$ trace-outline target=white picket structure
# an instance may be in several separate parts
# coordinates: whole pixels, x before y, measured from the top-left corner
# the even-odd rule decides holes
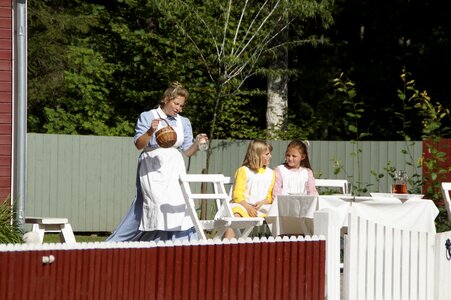
[[[435,253],[436,251],[435,272],[435,300],[447,300],[451,299],[451,233],[449,230],[448,232],[438,233],[436,236]]]
[[[340,227],[335,223],[333,212],[319,211],[314,214],[315,235],[320,234],[326,237],[326,295],[328,300],[338,299],[355,300],[369,300],[373,299],[394,300],[404,299],[413,300],[440,300],[451,299],[451,231],[438,234],[397,229],[372,222],[353,214],[349,214],[348,233],[345,237],[344,250],[343,286],[340,285]]]
[[[324,236],[326,240],[326,281],[325,294],[328,300],[340,300],[341,293],[340,276],[340,230],[341,228],[338,221],[338,217],[334,211],[327,211],[316,211],[314,214],[314,235]]]
[[[402,299],[413,300],[434,299],[434,261],[435,233],[430,233],[409,231],[392,228],[371,222],[351,213],[348,235],[345,250],[344,273],[344,286],[343,291],[345,299],[376,299],[397,300]]]

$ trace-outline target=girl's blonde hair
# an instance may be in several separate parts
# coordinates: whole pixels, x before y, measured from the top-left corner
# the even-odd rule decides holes
[[[254,140],[252,141],[251,141],[247,149],[246,155],[245,157],[242,165],[247,167],[254,171],[258,171],[260,168],[265,167],[262,160],[262,156],[265,152],[269,150],[271,153],[272,149],[272,145],[262,140]]]
[[[185,104],[188,99],[189,95],[188,91],[184,88],[182,84],[181,84],[177,81],[173,81],[170,85],[165,91],[161,100],[160,101],[160,107],[163,107],[167,102],[175,99],[176,97],[181,96],[185,98]]]

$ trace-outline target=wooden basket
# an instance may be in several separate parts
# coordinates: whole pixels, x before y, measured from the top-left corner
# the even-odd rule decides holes
[[[177,135],[175,131],[164,118],[162,121],[166,122],[167,126],[162,128],[155,133],[155,135],[158,145],[163,148],[167,148],[171,147],[176,143],[177,139]]]

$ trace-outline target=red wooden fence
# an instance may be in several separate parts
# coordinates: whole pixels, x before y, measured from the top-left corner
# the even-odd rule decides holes
[[[241,241],[237,243],[210,242],[205,244],[183,245],[144,243],[103,243],[77,244],[73,246],[57,244],[40,245],[34,249],[27,245],[0,246],[0,299],[324,299],[325,283],[325,240],[285,239],[269,239]]]

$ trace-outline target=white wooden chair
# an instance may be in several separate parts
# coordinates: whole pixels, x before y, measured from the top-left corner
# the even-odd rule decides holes
[[[342,194],[347,194],[349,193],[348,188],[348,181],[345,179],[315,179],[315,185],[316,187],[320,187],[337,188],[341,190]]]
[[[451,201],[450,196],[451,186],[451,182],[442,182],[441,185],[442,193],[444,198],[445,206],[446,209],[448,214],[448,219],[451,223]]]
[[[260,217],[248,218],[234,217],[232,211],[229,201],[230,197],[224,188],[228,178],[221,174],[186,174],[180,176],[180,180],[188,211],[198,234],[199,239],[207,240],[205,231],[216,231],[214,238],[222,238],[224,233],[228,228],[232,228],[235,232],[237,238],[241,237],[244,238],[250,234],[255,226],[262,226],[264,219]],[[203,200],[214,201],[214,207],[221,210],[223,214],[207,220],[200,220],[197,213],[195,200]],[[192,185],[195,183],[205,183],[212,184],[213,188],[205,193],[192,193]]]

